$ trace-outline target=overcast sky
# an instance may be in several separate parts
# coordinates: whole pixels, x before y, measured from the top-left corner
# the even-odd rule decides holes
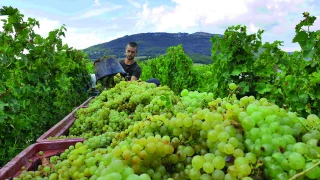
[[[35,18],[40,21],[40,29],[36,31],[43,36],[47,36],[48,32],[65,24],[67,29],[66,38],[64,42],[76,48],[81,49],[97,44],[110,41],[117,38],[138,33],[155,32],[164,32],[175,33],[180,32],[193,33],[198,31],[219,34],[223,34],[227,27],[240,24],[247,26],[249,33],[255,33],[259,29],[267,30],[262,37],[264,42],[272,42],[276,40],[284,41],[284,46],[282,49],[288,51],[300,50],[298,44],[291,43],[295,33],[294,30],[295,25],[302,19],[302,13],[306,11],[310,13],[318,18],[314,27],[310,30],[320,30],[320,0],[151,0],[41,0],[0,0],[0,6],[11,6],[18,9],[27,17]]]

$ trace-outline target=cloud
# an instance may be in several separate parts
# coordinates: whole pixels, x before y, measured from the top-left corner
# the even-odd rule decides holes
[[[57,29],[61,27],[63,25],[59,22],[61,21],[55,20],[51,20],[47,18],[36,18],[37,21],[38,19],[40,26],[40,28],[36,27],[34,27],[34,29],[35,33],[36,33],[42,36],[43,37],[47,37],[50,31],[54,31],[52,30]],[[25,16],[24,20],[26,21],[27,19]]]
[[[306,0],[267,0],[263,1],[243,0],[227,0],[223,1],[219,0],[173,0],[171,1],[176,4],[171,8],[163,5],[155,7],[149,7],[148,3],[144,4],[142,9],[136,14],[139,19],[135,25],[135,30],[145,31],[176,32],[185,32],[192,33],[196,31],[200,31],[223,34],[228,27],[239,24],[247,26],[248,33],[257,33],[258,29],[262,29],[267,31],[263,34],[263,41],[272,42],[276,40],[285,41],[284,45],[289,49],[300,49],[296,44],[292,44],[291,41],[295,34],[294,29],[296,24],[303,19],[302,14],[304,12],[309,12],[313,15],[319,16],[319,11],[316,9],[320,7],[316,1]],[[314,29],[319,29],[320,23],[319,18],[315,23]]]
[[[4,29],[2,28],[4,23],[5,22],[1,21],[2,20],[8,19],[8,16],[5,16],[1,15],[0,17],[0,31],[1,31]]]
[[[97,44],[102,43],[124,36],[126,33],[122,31],[115,31],[118,33],[109,34],[111,33],[104,33],[106,32],[114,30],[119,28],[119,25],[115,24],[111,24],[113,25],[108,25],[107,27],[103,27],[97,28],[93,30],[89,27],[84,28],[72,27],[66,26],[67,30],[65,33],[65,37],[61,37],[63,41],[64,44],[68,44],[69,47],[73,47],[77,49],[83,49]],[[38,34],[45,38],[48,37],[49,32],[62,26],[62,22],[45,17],[32,17],[39,21],[40,27],[41,28],[35,27],[34,26],[34,31]],[[0,30],[2,30],[2,27],[3,23],[4,22],[0,21]],[[0,20],[2,19],[6,19],[8,18],[4,16],[0,16]],[[27,20],[29,16],[25,16],[23,21],[27,21]]]
[[[70,19],[73,20],[84,19],[93,17],[101,15],[105,13],[109,12],[122,8],[122,6],[117,5],[113,5],[111,6],[98,8],[94,8],[87,11],[80,15],[75,16]]]
[[[93,6],[101,6],[100,2],[98,1],[100,0],[95,0]]]
[[[315,31],[320,30],[320,16],[316,16],[317,19],[316,20],[313,25],[314,26],[312,26],[308,29],[311,31]]]
[[[115,33],[111,34],[107,34],[102,32],[103,31],[102,29],[98,29],[93,31],[81,30],[83,29],[70,28],[66,34],[66,38],[62,38],[64,43],[68,44],[69,47],[72,47],[78,49],[84,49],[89,47],[95,45],[103,43],[122,37],[127,33],[123,31],[118,31]]]
[[[132,0],[127,0],[128,2],[136,8],[141,8],[141,4]]]
[[[64,43],[68,44],[70,46],[68,47],[73,47],[77,49],[83,49],[90,46],[101,43],[105,42],[105,38],[101,37],[101,34],[97,33],[96,31],[86,32],[81,32],[77,30],[73,30],[75,31],[66,32],[66,38],[62,38]]]
[[[46,37],[48,36],[49,32],[53,30],[61,27],[63,25],[57,20],[51,20],[47,18],[43,17],[39,18],[36,18],[37,21],[39,21],[40,27],[39,29],[36,25],[33,29],[35,32],[36,33],[40,35],[45,38]],[[0,30],[2,31],[3,22],[1,20],[0,23]],[[3,19],[7,19],[7,16],[0,16],[0,20]],[[24,21],[28,21],[29,16],[28,18],[26,15],[23,19]]]
[[[114,24],[106,27],[95,28],[94,30],[91,28],[85,28],[67,27],[67,32],[65,33],[66,37],[64,38],[63,36],[63,43],[67,43],[69,47],[73,47],[77,49],[84,49],[91,46],[98,44],[107,42],[123,36],[126,35],[126,32],[117,30],[120,27],[116,24]],[[105,33],[107,32],[114,32],[112,33]]]
[[[143,9],[138,15],[141,20],[136,24],[147,24],[148,22],[155,23],[157,31],[164,31],[177,28],[182,29],[187,29],[191,27],[195,27],[199,25],[204,25],[213,23],[217,21],[225,19],[225,18],[230,19],[234,18],[238,15],[244,13],[248,11],[243,0],[236,0],[238,1],[230,0],[221,1],[207,0],[199,0],[196,2],[193,0],[172,0],[177,5],[172,9],[166,6],[162,6],[151,8],[149,8],[147,3],[143,5]]]
[[[256,33],[258,30],[259,29],[255,24],[251,23],[250,23],[248,28],[247,31],[247,32],[252,33]]]
[[[307,6],[303,6],[304,0],[268,0],[264,1],[238,0],[228,0],[224,1],[216,0],[199,0],[196,2],[192,0],[172,0],[176,4],[173,9],[163,6],[149,8],[148,4],[144,4],[142,11],[138,13],[140,20],[138,24],[155,24],[158,30],[166,30],[179,28],[180,29],[186,29],[192,27],[202,26],[202,27],[225,26],[225,25],[229,26],[241,23],[246,25],[255,24],[262,27],[267,26],[272,24],[276,26],[279,25],[291,25],[296,19],[301,17],[297,16],[305,10],[311,10]],[[288,16],[296,18],[289,19]]]
[[[281,50],[288,52],[300,51],[301,50],[300,46],[296,45],[297,46],[292,46],[288,47],[290,46],[284,47],[280,47]]]

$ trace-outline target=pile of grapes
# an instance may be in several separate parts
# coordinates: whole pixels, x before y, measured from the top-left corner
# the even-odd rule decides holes
[[[88,138],[84,143],[78,143],[72,146],[59,156],[51,156],[49,165],[42,165],[36,172],[24,171],[17,179],[48,179],[52,180],[61,179],[100,180],[108,179],[117,180],[125,179],[130,180],[146,180],[153,179],[158,180],[187,179],[196,180],[274,179],[278,180],[297,179],[320,179],[320,120],[314,113],[306,117],[300,117],[295,113],[282,108],[264,98],[256,99],[252,96],[239,99],[234,94],[223,98],[214,98],[212,93],[189,92],[185,88],[178,99],[167,87],[156,87],[151,84],[122,82],[114,88],[104,92],[89,104],[88,108],[79,111],[77,123],[70,130],[73,135],[82,135]],[[230,84],[229,89],[234,92],[238,87],[234,84]]]
[[[153,106],[152,100],[166,97],[166,100],[171,102],[169,103],[176,103],[179,98],[166,86],[158,87],[153,83],[139,82],[135,81],[133,82],[121,81],[113,88],[103,92],[97,97],[91,101],[87,108],[82,108],[77,111],[76,114],[77,119],[70,129],[70,136],[80,136],[86,139],[95,136],[103,134],[105,132],[116,132],[124,130],[130,125],[134,124],[136,121],[141,120],[141,114],[146,111],[145,107],[152,107],[155,111],[167,104],[162,104]]]

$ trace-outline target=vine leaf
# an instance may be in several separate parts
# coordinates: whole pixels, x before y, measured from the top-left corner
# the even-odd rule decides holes
[[[300,31],[300,32],[296,34],[296,35],[292,41],[292,43],[306,41],[307,38],[308,40],[308,34],[304,31]]]
[[[299,97],[299,101],[302,101],[300,102],[306,103],[308,101],[309,97],[308,95],[303,93],[304,94],[300,94]]]
[[[246,72],[247,71],[246,66],[236,66],[233,70],[231,74],[232,75],[237,76],[241,74],[242,72]]]
[[[14,8],[10,6],[11,7],[3,6],[4,7],[0,9],[0,15],[6,15],[10,16],[13,15],[18,12],[18,9]]]
[[[5,87],[1,86],[0,87],[0,94],[4,93],[6,91]]]
[[[272,89],[272,85],[268,84],[261,83],[257,83],[257,85],[255,89],[258,93],[263,94],[267,92],[270,92]]]
[[[241,91],[239,92],[242,94],[246,94],[244,93],[249,92],[249,85],[244,81],[243,81],[239,83],[239,87],[241,87]]]

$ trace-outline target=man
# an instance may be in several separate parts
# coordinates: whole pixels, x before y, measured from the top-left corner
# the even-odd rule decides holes
[[[138,51],[138,45],[134,42],[129,42],[126,47],[125,51],[126,57],[125,59],[120,61],[119,63],[120,63],[126,73],[121,75],[124,76],[126,80],[131,81],[135,81],[139,79],[141,75],[142,71],[141,67],[139,66],[137,62],[135,62],[134,57],[137,55]],[[146,82],[155,84],[158,86],[160,85],[160,81],[159,80],[155,78],[151,78],[151,79],[146,80]]]
[[[126,47],[125,52],[126,58],[120,61],[120,63],[126,73],[127,73],[126,78],[127,80],[134,81],[138,80],[140,78],[142,70],[140,66],[139,66],[137,62],[135,62],[134,57],[137,55],[138,51],[138,45],[134,42],[129,42]]]

